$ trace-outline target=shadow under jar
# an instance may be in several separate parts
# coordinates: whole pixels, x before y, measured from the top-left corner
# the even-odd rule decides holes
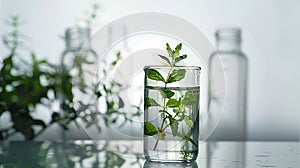
[[[146,160],[157,162],[189,162],[193,161],[197,158],[198,152],[199,122],[199,106],[200,84],[200,67],[194,66],[177,66],[173,67],[163,66],[146,66],[144,69],[145,73],[144,90],[144,153]]]

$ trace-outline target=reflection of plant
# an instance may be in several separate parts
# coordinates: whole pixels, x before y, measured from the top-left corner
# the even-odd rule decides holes
[[[186,70],[176,66],[176,64],[187,57],[187,55],[180,55],[182,44],[178,44],[173,51],[167,42],[166,46],[169,56],[169,58],[165,56],[159,55],[163,60],[167,62],[170,68],[165,79],[157,70],[149,68],[145,72],[147,78],[164,83],[164,87],[160,88],[159,91],[162,98],[162,104],[158,103],[152,98],[145,96],[145,107],[146,109],[152,106],[157,106],[160,108],[159,112],[161,116],[162,123],[160,127],[156,128],[151,122],[146,122],[144,128],[144,134],[150,136],[157,135],[157,139],[155,144],[152,150],[155,150],[158,144],[159,140],[163,140],[167,133],[174,136],[174,137],[178,137],[197,146],[197,143],[193,141],[190,137],[194,128],[193,117],[190,109],[197,105],[198,97],[198,91],[189,90],[185,91],[179,88],[167,87],[167,83],[168,84],[182,80],[185,76]],[[186,133],[183,129],[179,132],[178,128],[181,121],[184,121],[185,125],[189,127],[190,131]],[[169,127],[172,132],[166,131]],[[187,155],[182,158],[186,159]],[[182,150],[183,152],[186,150]]]
[[[94,144],[89,141],[76,141],[73,143],[69,143],[31,142],[23,143],[25,142],[12,142],[9,144],[3,145],[3,143],[0,143],[0,147],[3,147],[3,152],[0,159],[1,164],[5,167],[7,164],[11,167],[82,167],[80,168],[89,167],[95,167],[108,168],[112,167],[119,168],[124,167],[125,163],[130,161],[130,165],[136,167],[142,167],[142,163],[144,160],[141,153],[132,149],[132,146],[126,144],[122,145],[111,144],[106,142],[102,145],[98,146]],[[26,155],[20,152],[20,149],[26,149]],[[14,159],[13,163],[11,158],[15,158]],[[127,156],[128,158],[123,157]]]

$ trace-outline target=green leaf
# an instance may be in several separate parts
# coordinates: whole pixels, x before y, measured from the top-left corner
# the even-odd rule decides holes
[[[187,55],[184,55],[180,56],[176,58],[175,57],[174,66],[177,65],[175,64],[181,61],[182,60],[187,58]]]
[[[197,148],[198,146],[198,145],[194,140],[189,137],[185,135],[184,131],[182,128],[182,133],[177,133],[177,136],[180,137],[188,142],[189,142],[196,146]]]
[[[180,53],[180,51],[182,47],[182,43],[180,43],[176,46],[175,50],[174,54],[175,52],[174,57],[178,57]]]
[[[185,116],[184,119],[185,122],[191,129],[193,126],[194,125],[192,120],[187,116]]]
[[[158,130],[156,128],[153,124],[149,122],[145,122],[144,127],[144,135],[152,136],[158,133]]]
[[[197,147],[198,147],[198,144],[197,143],[192,140],[194,139],[191,139],[191,138],[187,136],[183,136],[182,138],[189,142],[190,142]]]
[[[178,81],[184,78],[186,73],[186,70],[184,69],[180,69],[178,70],[176,69],[172,71],[167,80],[166,83],[170,83]]]
[[[188,90],[185,95],[183,100],[182,101],[183,104],[186,105],[193,105],[197,104],[199,100],[198,99],[198,93],[194,92],[190,90]]]
[[[170,57],[173,57],[174,53],[173,55],[173,51],[168,43],[166,43],[166,50],[167,50]]]
[[[175,99],[169,99],[166,105],[166,106],[172,108],[181,106],[180,105],[181,101],[182,100],[178,101]]]
[[[156,70],[152,69],[148,69],[146,72],[146,76],[150,79],[158,81],[162,81],[165,82],[165,81],[161,74]]]
[[[159,54],[157,55],[168,63],[168,65],[172,66],[171,65],[171,63],[169,59],[165,56]]]
[[[172,135],[175,136],[178,134],[178,121],[170,116],[169,115],[169,120],[172,132]]]
[[[145,107],[147,107],[147,108],[151,106],[160,106],[154,99],[150,98],[147,97],[145,101]]]
[[[165,98],[171,98],[175,93],[171,91],[171,90],[167,88],[164,88],[160,90],[161,95]]]
[[[121,57],[121,52],[119,50],[116,55],[117,59],[119,60]]]

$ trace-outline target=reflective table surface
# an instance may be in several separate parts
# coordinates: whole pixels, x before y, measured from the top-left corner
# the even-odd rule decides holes
[[[168,168],[198,168],[263,168],[300,168],[300,142],[235,142],[227,141],[205,142],[200,142],[200,152],[196,161],[191,163],[174,164],[170,163],[159,163],[145,162],[143,155],[143,141],[101,141],[77,140],[65,143],[49,142],[21,141],[15,141],[11,142],[5,141],[0,142],[0,168],[11,167],[40,168],[38,167],[63,168],[75,167],[82,168],[96,167],[105,168],[116,168],[120,167],[129,168],[141,167],[150,168],[157,168],[161,167]]]

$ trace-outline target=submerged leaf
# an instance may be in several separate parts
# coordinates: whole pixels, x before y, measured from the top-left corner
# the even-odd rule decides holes
[[[151,106],[160,106],[154,99],[150,98],[147,97],[145,100],[145,107],[147,107],[147,108]]]
[[[171,98],[175,93],[171,91],[171,90],[167,88],[164,88],[160,90],[161,95],[165,98]]]
[[[194,92],[190,90],[188,90],[185,95],[183,100],[182,101],[183,104],[186,105],[193,105],[197,104],[199,100],[198,99],[198,93],[196,92]]]
[[[193,121],[187,116],[185,116],[184,119],[185,123],[191,128],[193,127]]]
[[[158,133],[158,130],[156,128],[153,124],[149,122],[145,122],[144,127],[144,135],[152,136]]]
[[[166,105],[166,106],[171,108],[178,107],[180,106],[181,100],[177,101],[176,99],[169,99]]]
[[[178,121],[170,116],[169,115],[169,120],[172,132],[172,135],[175,136],[178,134]]]

